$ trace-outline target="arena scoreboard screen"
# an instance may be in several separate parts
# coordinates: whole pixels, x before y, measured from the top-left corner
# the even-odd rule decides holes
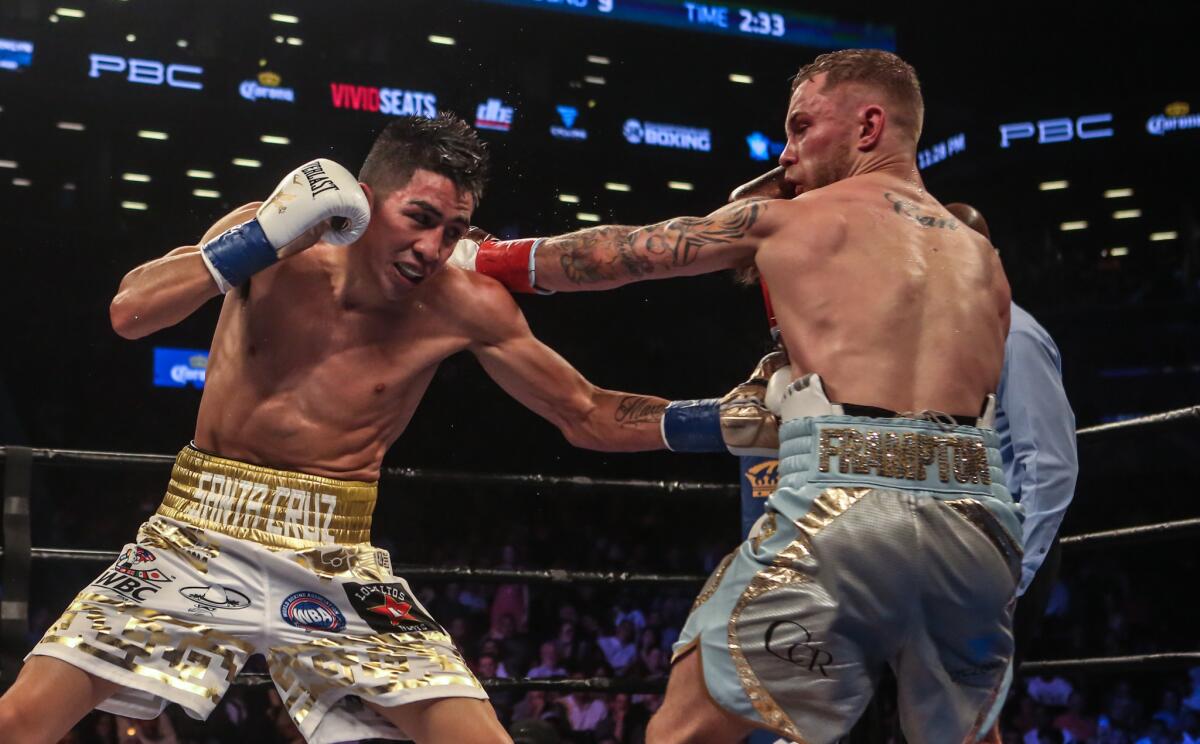
[[[752,3],[702,2],[690,0],[481,0],[492,4],[553,11],[598,19],[607,19],[753,39],[760,39],[819,49],[854,48],[875,48],[896,51],[896,36],[894,27],[886,25],[858,24],[823,16]]]

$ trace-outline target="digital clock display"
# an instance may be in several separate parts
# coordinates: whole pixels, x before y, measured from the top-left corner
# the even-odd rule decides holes
[[[758,38],[818,49],[865,48],[896,50],[894,26],[849,22],[826,16],[813,15],[763,6],[693,0],[481,0],[492,4],[561,12],[589,18],[602,18],[747,38]]]

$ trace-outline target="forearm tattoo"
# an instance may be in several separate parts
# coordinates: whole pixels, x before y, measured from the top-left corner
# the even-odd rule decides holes
[[[587,229],[544,241],[539,250],[552,255],[557,252],[565,278],[576,285],[607,281],[639,279],[658,271],[687,266],[695,262],[704,248],[741,241],[762,217],[768,207],[765,199],[747,199],[707,217],[683,217],[645,227],[607,226]]]
[[[625,396],[618,402],[614,418],[616,422],[622,426],[636,426],[642,424],[656,424],[661,420],[666,404],[641,396]]]
[[[893,206],[893,210],[898,214],[917,223],[923,227],[957,230],[959,224],[956,220],[937,217],[926,214],[921,214],[917,206],[911,202],[899,198],[890,192],[884,192],[883,196]]]

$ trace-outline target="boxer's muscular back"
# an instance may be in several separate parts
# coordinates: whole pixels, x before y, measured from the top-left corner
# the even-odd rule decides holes
[[[347,247],[320,244],[255,276],[248,285],[227,295],[216,330],[195,435],[198,446],[223,456],[322,476],[354,480],[376,480],[384,453],[407,426],[441,360],[467,347],[468,341],[443,305],[454,301],[456,270],[446,269],[413,290],[400,304],[382,309],[350,307],[340,298]]]
[[[911,183],[881,173],[848,178],[781,205],[783,211],[772,234],[760,244],[756,260],[770,293],[796,374],[819,372],[832,400],[904,411],[935,410],[952,414],[977,415],[986,394],[994,392],[999,381],[1009,320],[1010,290],[999,260],[986,239],[957,222],[937,201]]]

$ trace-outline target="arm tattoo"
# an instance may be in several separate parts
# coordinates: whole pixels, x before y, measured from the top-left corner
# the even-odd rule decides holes
[[[618,402],[616,411],[613,419],[622,426],[635,426],[648,423],[657,424],[662,418],[666,405],[641,396],[625,396]]]
[[[708,217],[683,217],[641,228],[614,226],[597,227],[546,240],[540,250],[558,250],[560,264],[567,280],[576,284],[583,284],[614,280],[642,278],[658,270],[687,266],[696,261],[702,249],[708,246],[727,244],[742,240],[768,209],[764,199],[748,199]]]
[[[956,220],[936,217],[920,213],[916,205],[911,202],[900,199],[890,192],[885,192],[884,197],[893,207],[894,212],[926,228],[937,228],[953,230],[957,230],[958,224]]]

